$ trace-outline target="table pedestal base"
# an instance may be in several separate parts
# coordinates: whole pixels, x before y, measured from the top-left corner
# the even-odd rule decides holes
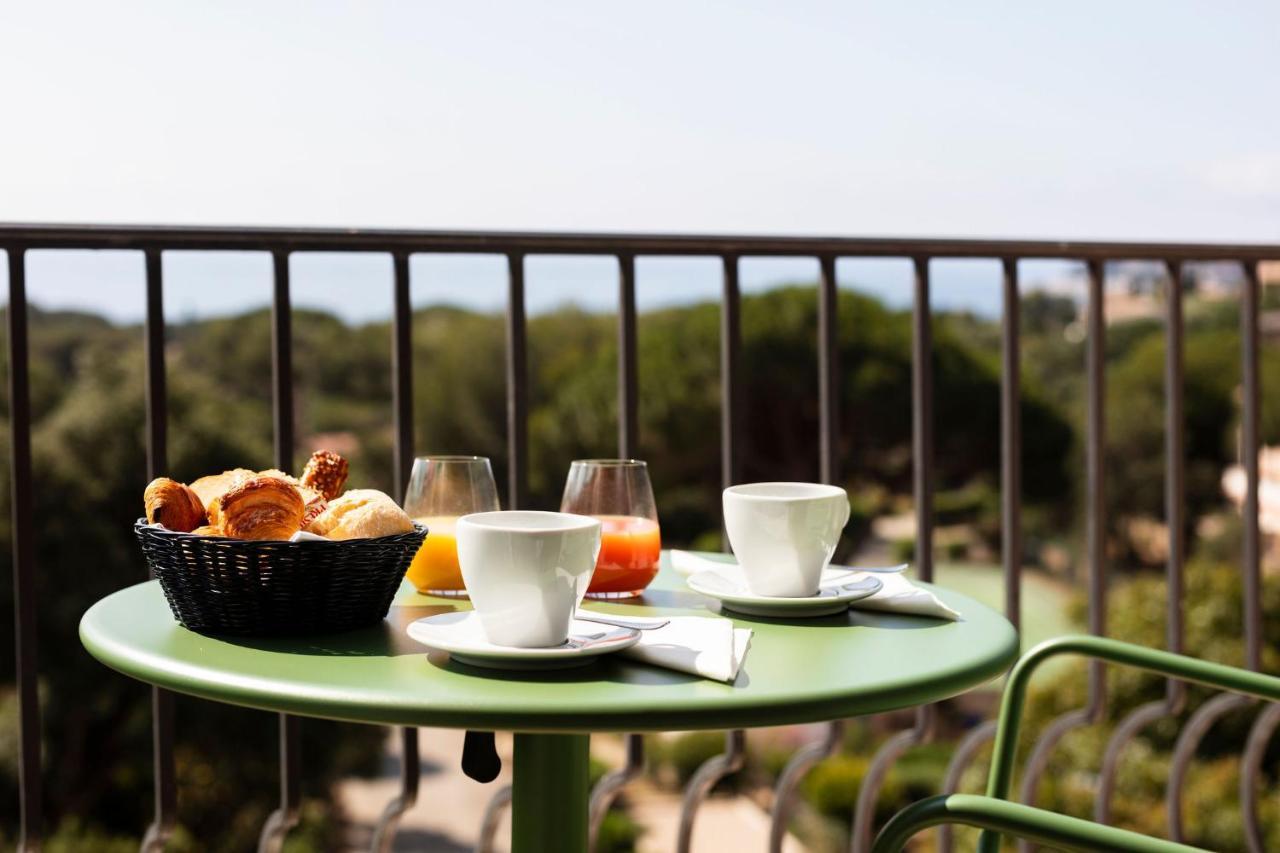
[[[512,800],[512,853],[586,853],[588,828],[588,773],[589,735],[533,734],[516,733],[515,737]]]

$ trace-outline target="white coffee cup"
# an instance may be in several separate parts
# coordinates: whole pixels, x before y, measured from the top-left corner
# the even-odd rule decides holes
[[[591,517],[565,513],[529,511],[498,511],[465,515],[458,519],[456,529],[458,557],[465,586],[488,641],[500,645],[529,648],[558,646],[567,640],[572,616],[585,594],[595,568],[601,540],[601,522]]]
[[[723,491],[724,521],[731,547],[743,572],[749,591],[758,595],[781,597],[804,597],[817,594],[823,569],[829,564],[850,515],[848,496],[844,489],[834,486],[809,483],[774,482],[733,486]]]

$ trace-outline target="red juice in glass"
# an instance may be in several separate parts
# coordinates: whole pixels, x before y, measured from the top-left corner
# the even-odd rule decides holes
[[[630,516],[597,516],[602,526],[601,548],[595,571],[587,594],[637,595],[650,584],[659,571],[661,542],[658,523],[650,519]]]
[[[658,574],[661,544],[655,503],[645,461],[631,459],[593,459],[572,461],[561,505],[561,511],[591,516],[602,522],[602,541],[596,568],[586,594],[587,598],[606,599],[627,598],[640,595]]]

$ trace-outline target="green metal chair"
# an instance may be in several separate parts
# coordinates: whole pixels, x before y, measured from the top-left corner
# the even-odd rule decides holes
[[[1034,670],[1051,656],[1075,654],[1156,672],[1174,678],[1271,701],[1280,701],[1280,678],[1095,636],[1066,636],[1042,643],[1023,656],[1010,672],[1000,711],[986,795],[943,794],[913,804],[895,815],[877,836],[872,853],[898,853],[916,832],[942,824],[961,824],[984,829],[979,845],[980,853],[998,853],[1001,833],[1072,851],[1130,851],[1134,853],[1171,853],[1200,849],[1009,801],[1019,728],[1029,680]]]

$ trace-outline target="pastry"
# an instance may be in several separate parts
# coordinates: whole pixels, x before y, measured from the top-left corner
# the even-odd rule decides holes
[[[191,483],[190,487],[198,496],[211,520],[216,516],[215,505],[220,497],[240,483],[257,475],[253,471],[243,468],[226,471],[220,474],[202,477]]]
[[[413,523],[407,514],[386,494],[376,490],[348,490],[340,497],[330,501],[326,510],[308,527],[308,531],[335,540],[388,536],[413,531]]]
[[[209,525],[205,525],[194,530],[190,531],[193,535],[212,537],[222,537],[223,535],[221,528]]]
[[[206,520],[206,512],[200,497],[190,488],[169,478],[161,477],[153,480],[144,490],[144,501],[146,516],[149,523],[159,524],[170,530],[180,532],[188,532],[204,524]]]
[[[304,504],[304,512],[301,526],[303,530],[328,506],[323,494],[313,488],[301,485],[297,479],[290,475],[277,469],[269,469],[258,472],[258,476],[272,477],[292,484],[299,492]]]
[[[305,529],[328,508],[328,503],[322,494],[304,486],[298,486],[298,491],[304,503],[304,509],[301,527]]]
[[[255,476],[238,484],[215,501],[216,517],[210,520],[222,529],[222,534],[230,538],[252,540],[287,540],[301,528],[304,505],[298,489],[280,478]]]
[[[319,492],[327,501],[332,501],[341,494],[348,475],[348,463],[342,456],[327,450],[317,450],[311,457],[306,464],[300,484]]]

